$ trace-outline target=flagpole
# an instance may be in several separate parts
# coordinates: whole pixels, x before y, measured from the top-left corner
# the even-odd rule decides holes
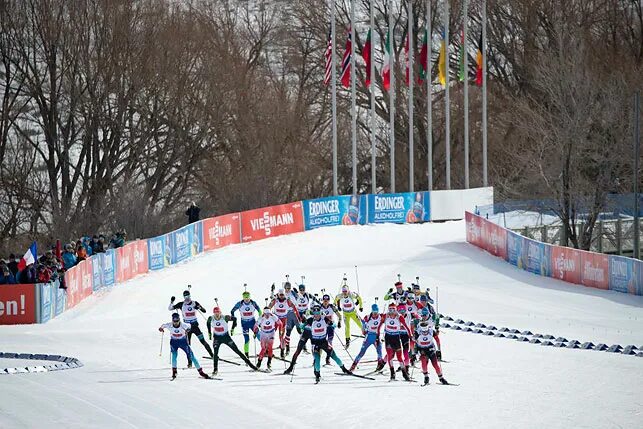
[[[389,0],[388,4],[389,6],[389,39],[390,45],[389,45],[390,87],[389,93],[390,111],[390,127],[389,131],[390,151],[390,192],[395,194],[395,73],[394,69],[395,61],[394,35],[393,22],[393,4],[392,0]]]
[[[428,168],[428,191],[432,190],[433,182],[433,175],[432,171],[433,167],[432,132],[432,71],[432,35],[431,12],[431,0],[427,0],[427,14],[426,18],[427,24],[427,71],[425,79],[426,79],[427,91],[427,146]]]
[[[351,22],[351,99],[351,110],[352,122],[351,126],[352,136],[352,191],[353,195],[358,194],[357,181],[357,145],[356,134],[357,130],[356,123],[357,118],[356,115],[356,80],[355,57],[355,49],[356,43],[354,22],[355,24],[355,0],[351,0],[351,14],[350,18]]]
[[[444,58],[445,64],[445,146],[446,168],[446,189],[451,190],[451,181],[450,179],[451,173],[450,134],[450,109],[449,86],[450,77],[449,36],[449,4],[448,0],[445,0],[444,20],[445,30],[445,60]]]
[[[488,187],[487,153],[487,52],[486,48],[487,42],[487,34],[486,30],[487,24],[487,19],[486,0],[483,0],[482,11],[482,47],[481,45],[482,53],[482,103],[482,140],[483,146],[482,150],[483,162],[483,186]]]
[[[464,0],[463,5],[463,47],[464,79],[464,146],[465,168],[465,189],[469,189],[469,103],[468,84],[469,76],[467,42],[468,16],[468,0]]]
[[[375,87],[374,83],[375,77],[375,47],[374,38],[375,34],[374,15],[374,10],[373,6],[374,0],[370,0],[370,33],[371,37],[370,54],[370,70],[369,72],[371,77],[370,88],[370,116],[371,138],[371,170],[372,194],[377,194],[376,175],[376,143],[375,120]]]
[[[413,15],[413,0],[409,0],[407,4],[408,6],[408,42],[409,48],[408,55],[409,81],[408,92],[409,114],[409,192],[414,192],[414,107],[413,103],[414,95],[414,60]]]
[[[338,196],[338,171],[337,148],[337,110],[336,95],[337,91],[336,78],[336,57],[335,53],[336,47],[335,0],[331,0],[331,67],[332,109],[332,146],[333,168],[333,194]]]

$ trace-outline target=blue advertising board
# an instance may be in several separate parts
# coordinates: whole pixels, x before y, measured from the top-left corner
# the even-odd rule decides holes
[[[55,299],[54,308],[54,317],[56,317],[64,311],[66,307],[66,302],[67,296],[65,290],[60,288],[58,282],[56,282],[53,287],[53,295]]]
[[[171,233],[172,253],[171,263],[174,264],[185,260],[203,251],[202,222],[197,222],[176,230]]]
[[[552,256],[551,258],[552,250],[552,245],[542,243],[543,249],[541,265],[542,270],[541,271],[542,276],[552,277]]]
[[[540,275],[542,274],[543,244],[523,236],[521,256],[522,268],[527,271]]]
[[[522,247],[523,237],[508,230],[507,235],[507,262],[508,262],[522,269]]]
[[[634,290],[634,285],[636,281],[636,277],[634,267],[634,259],[618,256],[611,255],[608,257],[609,275],[609,289],[612,290],[624,293],[628,293],[630,289]]]
[[[386,194],[368,195],[368,223],[412,223],[425,222],[430,220],[430,192],[413,192],[411,193]]]
[[[170,238],[169,234],[165,235],[148,239],[148,264],[150,270],[158,270],[164,268],[168,259],[166,255],[167,248],[166,241]]]
[[[49,321],[53,316],[54,298],[55,298],[53,293],[54,289],[54,284],[50,283],[42,283],[37,285],[39,289],[40,299],[40,303],[39,318],[38,323],[45,323]]]
[[[367,197],[364,195],[355,195],[353,196],[342,196],[322,198],[303,201],[304,209],[305,229],[309,230],[321,227],[328,226],[366,224],[366,213]]]
[[[104,286],[103,265],[104,253],[98,253],[90,258],[92,263],[93,283],[93,291],[96,291]]]
[[[112,286],[115,284],[116,262],[116,251],[113,249],[108,249],[102,256],[101,264],[102,266],[102,280],[104,286]]]

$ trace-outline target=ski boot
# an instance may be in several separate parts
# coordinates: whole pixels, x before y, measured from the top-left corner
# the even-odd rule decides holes
[[[267,368],[270,372],[271,370],[271,365],[272,357],[268,357],[267,366]],[[257,366],[258,368],[258,365]]]
[[[396,379],[395,372],[394,368],[391,365],[390,368],[390,381],[392,381]]]
[[[260,368],[261,367],[262,359],[258,359],[256,365],[257,368]]]
[[[355,361],[351,366],[350,370],[348,371],[352,372],[357,368],[357,364]]]
[[[447,385],[450,383],[442,376],[439,376],[439,380],[442,384]]]
[[[346,340],[346,347],[348,350],[348,348],[350,344],[350,337],[347,337]]]
[[[381,371],[384,367],[385,365],[385,361],[383,359],[379,359],[378,362],[376,369],[376,373],[377,372]]]
[[[170,379],[174,380],[176,378],[177,374],[177,368],[172,368],[172,378]]]
[[[214,367],[212,372],[211,374],[212,376],[216,376],[218,373],[218,368]]]
[[[344,374],[352,374],[352,371],[348,370],[343,364],[340,368]]]
[[[202,368],[199,368],[198,371],[199,375],[204,378],[206,379],[210,379],[211,377],[207,374],[204,372]]]
[[[428,374],[424,374],[424,380],[423,384],[426,385],[430,384],[429,383],[429,376]]]
[[[315,377],[315,384],[318,384],[320,381],[320,372],[318,371],[314,371]]]
[[[406,367],[404,366],[402,366],[402,373],[404,380],[409,381],[411,381],[411,379],[409,375],[409,373]]]
[[[290,375],[294,369],[294,367],[295,366],[291,365],[282,373],[285,375]]]

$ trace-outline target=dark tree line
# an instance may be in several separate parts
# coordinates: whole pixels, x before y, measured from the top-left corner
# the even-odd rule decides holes
[[[13,249],[34,237],[47,240],[124,227],[131,237],[155,235],[181,223],[187,202],[197,200],[208,215],[330,194],[332,188],[330,89],[322,84],[329,15],[327,0],[264,1],[218,0],[2,0],[0,8],[0,249]],[[554,197],[571,228],[577,212],[591,206],[595,217],[618,176],[622,190],[631,185],[630,159],[625,155],[631,129],[630,94],[642,86],[643,34],[641,3],[636,0],[568,1],[488,0],[489,140],[491,181],[500,197]],[[394,15],[396,38],[396,137],[398,190],[404,190],[408,173],[406,88],[399,80],[407,27],[406,9],[398,1],[392,11],[384,0],[375,0],[377,61],[381,62],[389,12]],[[455,82],[451,91],[452,186],[463,185],[462,83],[456,82],[462,2],[451,1],[450,69]],[[358,66],[358,180],[364,191],[370,190],[369,90],[363,85],[364,69]],[[375,78],[377,126],[378,186],[389,188],[388,101],[378,72]],[[415,187],[427,187],[426,92],[415,86]],[[340,192],[350,192],[350,101],[347,90],[340,90],[338,112]],[[444,91],[436,85],[433,96],[434,187],[444,185]],[[472,185],[481,185],[480,90],[470,86]],[[480,2],[470,1],[469,73],[473,75],[480,28]],[[431,54],[435,79],[442,1],[431,2],[434,33]],[[341,59],[350,9],[339,1],[337,51]],[[366,36],[368,0],[358,4],[357,48],[360,52]],[[427,1],[414,1],[416,46],[420,46]],[[570,228],[571,243],[584,248],[593,223],[578,238]]]

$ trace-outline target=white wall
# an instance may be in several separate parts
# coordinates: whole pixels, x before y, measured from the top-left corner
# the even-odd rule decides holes
[[[439,190],[430,192],[431,216],[431,221],[463,219],[465,211],[469,211],[474,212],[476,206],[493,204],[493,187],[485,187],[481,188],[476,188],[461,190]]]

